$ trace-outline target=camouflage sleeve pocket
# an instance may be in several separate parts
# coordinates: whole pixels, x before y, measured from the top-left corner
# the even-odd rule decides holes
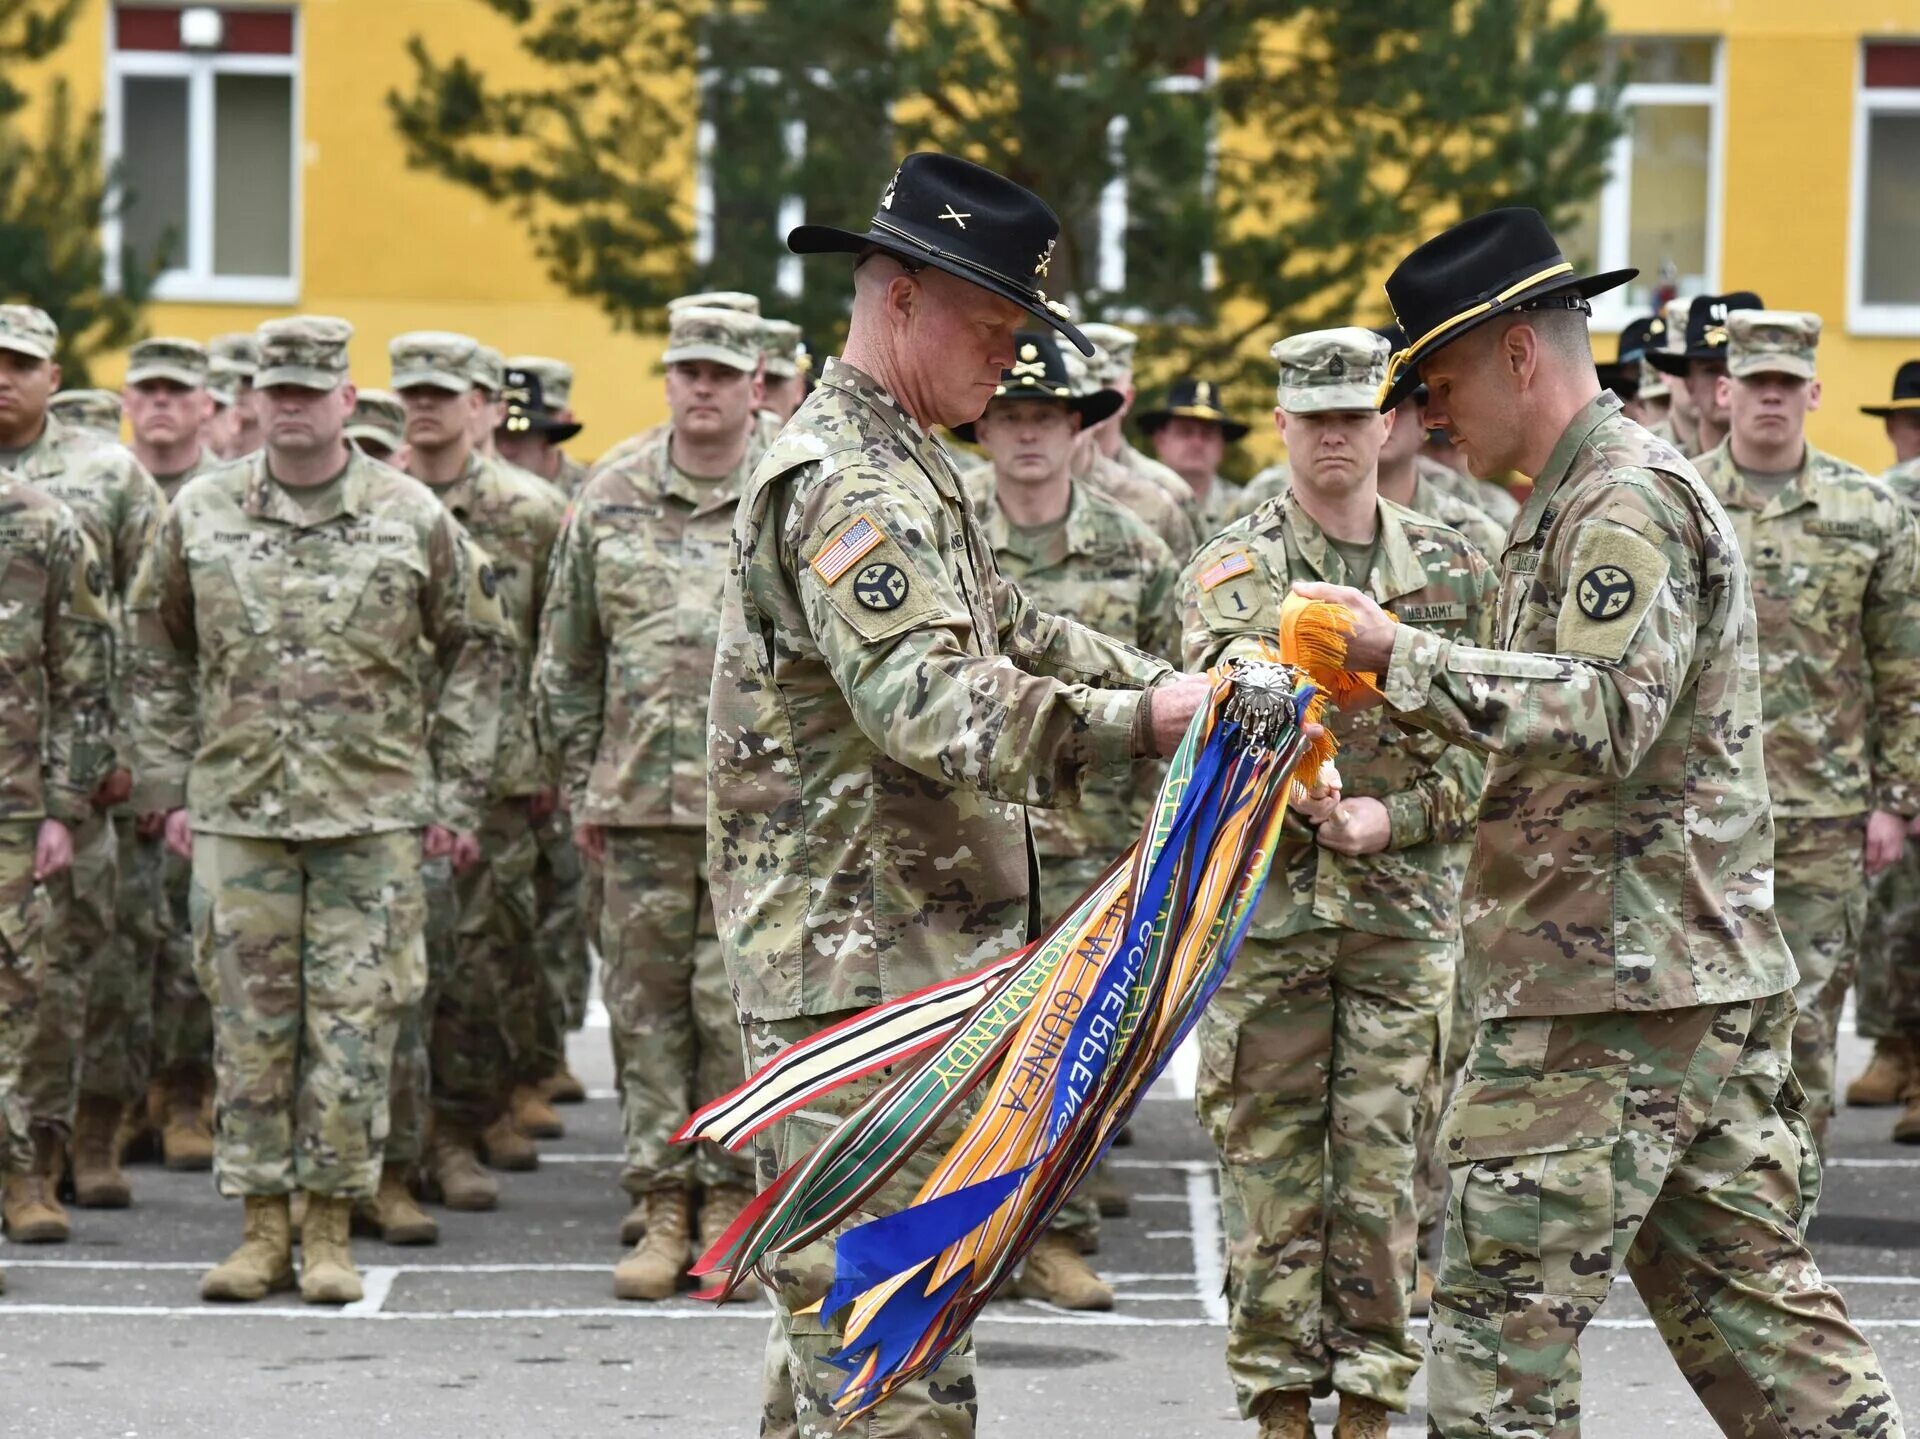
[[[1621,660],[1666,579],[1671,565],[1664,552],[1644,536],[1604,519],[1586,524],[1579,536],[1568,573],[1570,585],[1563,597],[1556,626],[1555,649],[1561,653],[1610,662]]]

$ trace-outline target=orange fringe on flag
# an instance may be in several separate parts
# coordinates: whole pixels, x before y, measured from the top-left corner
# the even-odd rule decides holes
[[[1307,672],[1321,692],[1342,708],[1381,696],[1376,674],[1346,669],[1347,638],[1356,628],[1351,613],[1343,606],[1290,593],[1280,608],[1279,643],[1281,661]]]

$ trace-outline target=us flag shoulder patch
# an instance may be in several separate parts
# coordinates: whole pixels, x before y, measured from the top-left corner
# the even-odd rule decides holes
[[[1235,551],[1224,557],[1199,575],[1197,582],[1202,592],[1208,592],[1231,579],[1250,572],[1253,568],[1252,559],[1243,551]]]
[[[812,559],[811,566],[826,584],[831,585],[844,575],[850,568],[885,539],[885,533],[864,513]]]

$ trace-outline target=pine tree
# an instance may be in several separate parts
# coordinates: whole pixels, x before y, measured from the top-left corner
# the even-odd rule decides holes
[[[101,226],[117,214],[122,201],[115,178],[105,166],[100,113],[78,114],[64,80],[46,86],[38,107],[25,85],[21,67],[45,60],[65,43],[84,0],[0,0],[0,288],[6,300],[35,304],[50,314],[61,330],[60,360],[68,387],[87,385],[89,359],[103,352],[122,348],[143,334],[142,312],[160,256],[138,257],[129,250],[119,256],[119,285],[108,290]]]
[[[798,271],[779,243],[800,202],[808,219],[861,227],[898,154],[933,147],[990,164],[1042,194],[1064,220],[1048,286],[1083,315],[1145,323],[1155,379],[1189,367],[1252,392],[1270,385],[1262,343],[1294,328],[1385,318],[1378,277],[1412,243],[1462,215],[1502,202],[1529,203],[1562,221],[1599,189],[1618,122],[1598,0],[1352,0],[1318,5],[1295,0],[791,0],[761,4],[715,0],[475,0],[512,22],[537,79],[491,79],[414,41],[415,85],[390,101],[414,161],[514,208],[558,280],[631,326],[654,325],[668,297],[692,286],[751,289],[824,342],[838,336],[848,287],[815,282],[783,295]],[[698,237],[684,170],[698,150],[710,181],[709,228]],[[1568,95],[1594,84],[1600,102],[1576,113]],[[1124,234],[1102,222],[1125,206]]]

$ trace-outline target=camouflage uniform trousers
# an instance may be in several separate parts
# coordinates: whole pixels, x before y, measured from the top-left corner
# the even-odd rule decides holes
[[[72,827],[73,866],[50,885],[55,905],[55,922],[36,1014],[35,1031],[28,1047],[24,1088],[34,1126],[66,1134],[71,1131],[77,1105],[81,1054],[91,972],[114,944],[117,843],[113,816],[96,812]]]
[[[1420,1366],[1420,1347],[1407,1331],[1418,1233],[1413,1187],[1420,1099],[1436,1052],[1452,980],[1455,944],[1323,928],[1278,939],[1249,938],[1200,1022],[1196,1108],[1220,1155],[1228,1266],[1227,1363],[1243,1416],[1255,1415],[1269,1395],[1285,1391],[1337,1391],[1406,1410],[1408,1385]]]
[[[1899,1037],[1920,1040],[1920,839],[1909,838],[1901,861],[1869,880],[1866,918],[1859,946],[1856,1010],[1860,1034],[1876,1040]]]
[[[176,854],[160,839],[142,841],[143,851],[157,867],[164,932],[152,972],[152,1064],[155,1075],[179,1069],[212,1074],[213,1024],[210,1003],[196,976],[190,915],[191,861]]]
[[[433,1091],[428,1034],[444,979],[454,966],[457,922],[457,905],[449,858],[422,860],[422,879],[425,898],[425,948],[428,980],[420,999],[406,1008],[399,1023],[389,1085],[390,1124],[384,1150],[384,1164],[411,1170],[418,1166],[425,1153]]]
[[[753,1185],[752,1161],[706,1142],[696,1147],[675,1146],[670,1139],[697,1107],[735,1088],[745,1079],[738,1025],[706,883],[705,832],[696,828],[607,828],[600,947],[604,967],[603,988],[619,1082],[627,1155],[621,1184],[633,1196],[669,1186]]]
[[[295,841],[196,833],[191,903],[196,971],[212,1002],[215,1028],[216,1110],[216,1183],[227,1197],[296,1191],[364,1198],[376,1190],[388,1128],[389,1072],[402,1013],[426,987],[425,909],[418,830],[396,830],[338,839]]]
[[[1041,909],[1048,924],[1062,915],[1102,875],[1113,856],[1039,856]],[[1083,1253],[1098,1252],[1100,1217],[1097,1201],[1084,1191],[1084,1183],[1062,1205],[1050,1227],[1051,1231],[1073,1238]]]
[[[55,899],[48,887],[34,882],[33,865],[39,820],[0,820],[0,1174],[23,1173],[31,1167],[30,1109],[25,1089],[25,1067],[36,1028],[36,1011],[47,971],[55,921]]]
[[[1865,923],[1867,892],[1863,858],[1866,816],[1776,821],[1775,907],[1780,926],[1800,973],[1794,995],[1799,1014],[1793,1037],[1793,1063],[1796,1076],[1807,1096],[1805,1115],[1822,1145],[1834,1105],[1838,1029],[1845,996],[1852,979]]]
[[[538,854],[535,871],[536,941],[544,999],[541,1012],[540,1053],[548,1074],[557,1072],[565,1061],[565,1034],[579,1030],[584,1023],[591,978],[588,939],[598,914],[588,912],[596,888],[573,841],[570,814],[558,808],[535,825]]]
[[[1453,1186],[1430,1329],[1429,1427],[1441,1439],[1576,1439],[1580,1431],[1580,1338],[1625,1268],[1686,1379],[1724,1433],[1752,1436],[1899,1436],[1901,1423],[1878,1361],[1805,1246],[1805,1227],[1819,1192],[1820,1166],[1789,1064],[1795,1005],[1785,993],[1770,998],[1673,1010],[1494,1019],[1479,1025],[1464,1082],[1442,1126]]]
[[[1421,1253],[1433,1257],[1444,1215],[1447,1191],[1447,1166],[1437,1144],[1441,1120],[1466,1060],[1477,1025],[1472,1013],[1471,997],[1465,994],[1459,982],[1459,948],[1455,949],[1455,977],[1439,1048],[1421,1097],[1417,1145],[1416,1202],[1421,1238]]]
[[[513,798],[492,805],[480,828],[481,861],[452,877],[456,935],[446,976],[437,976],[429,1040],[435,1114],[461,1126],[482,1130],[506,1110],[515,1086],[541,1080],[537,1038],[542,991],[535,950],[534,876],[537,854],[529,798]]]
[[[831,1398],[845,1384],[846,1372],[828,1361],[842,1343],[844,1313],[826,1317],[812,1309],[830,1288],[835,1274],[834,1241],[838,1234],[870,1219],[892,1213],[908,1204],[971,1119],[976,1107],[970,1100],[960,1106],[907,1163],[837,1229],[801,1249],[770,1256],[761,1268],[776,1312],[776,1333],[784,1339],[784,1355],[768,1352],[762,1381],[771,1385],[783,1371],[791,1381],[791,1406],[780,1404],[780,1396],[763,1394],[762,1439],[840,1439],[971,1439],[977,1418],[974,1345],[970,1334],[927,1377],[906,1387],[842,1429]],[[841,1118],[855,1110],[894,1073],[891,1069],[851,1082],[767,1130],[755,1141],[754,1158],[762,1189],[820,1142]],[[853,1011],[776,1020],[743,1021],[748,1062],[757,1070],[789,1045],[850,1017]]]
[[[140,838],[132,815],[117,817],[116,927],[112,942],[95,959],[88,973],[79,1090],[83,1096],[110,1100],[124,1106],[143,1101],[149,1082],[153,1042],[155,958],[165,938],[167,913],[161,890],[158,854],[162,842]]]

